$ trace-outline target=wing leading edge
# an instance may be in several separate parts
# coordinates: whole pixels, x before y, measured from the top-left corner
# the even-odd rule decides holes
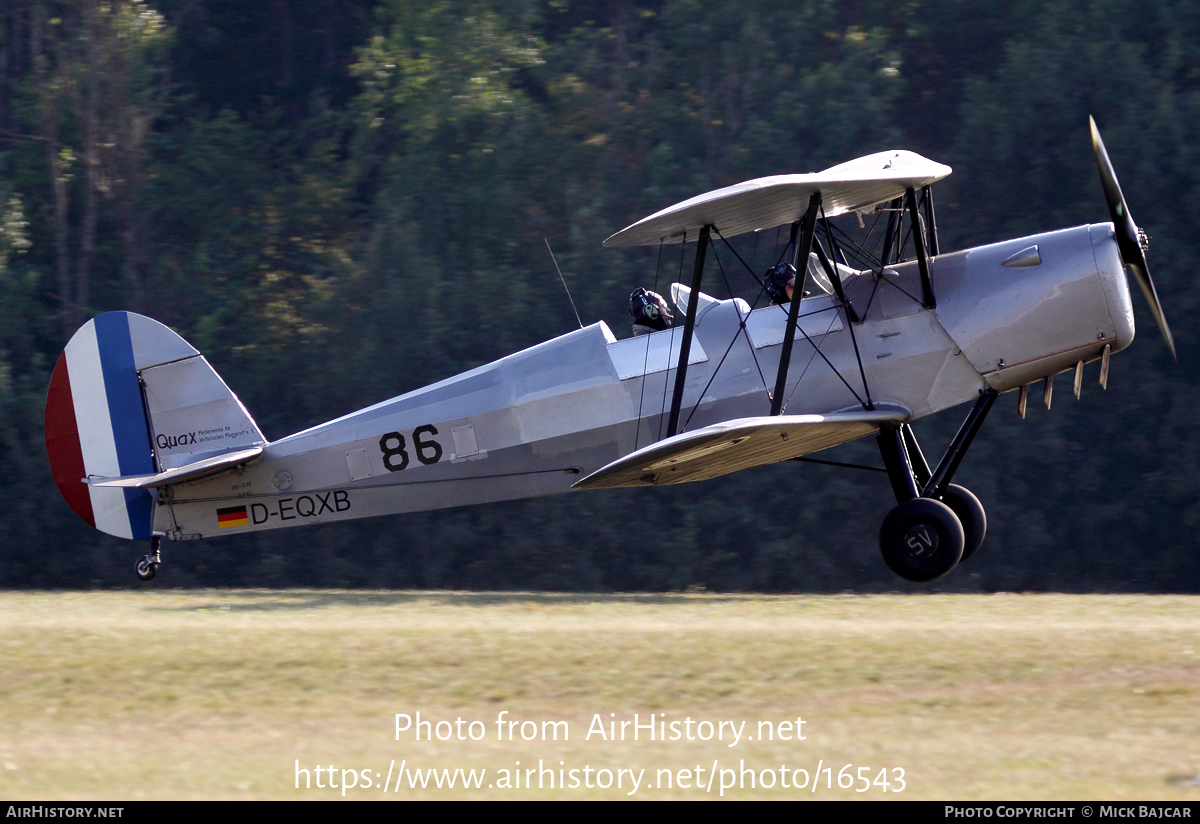
[[[700,195],[670,207],[633,224],[608,238],[603,245],[607,247],[681,243],[685,238],[694,240],[702,226],[713,225],[725,237],[794,222],[802,217],[812,193],[821,192],[825,215],[831,217],[867,208],[902,196],[908,188],[918,189],[942,179],[952,172],[952,168],[907,151],[886,151],[847,162],[816,173],[771,176],[748,181]]]
[[[798,457],[871,434],[887,423],[898,423],[910,419],[911,411],[897,405],[877,404],[874,410],[857,410],[826,415],[771,416],[736,419],[678,435],[641,449],[602,468],[574,484],[573,489],[595,489],[663,485],[705,480],[740,470]]]

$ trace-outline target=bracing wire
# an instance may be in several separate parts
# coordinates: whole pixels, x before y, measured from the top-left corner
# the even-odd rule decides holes
[[[664,372],[663,396],[658,429],[658,440],[662,440],[662,427],[666,417],[666,404],[668,384],[668,380],[670,373],[670,354],[674,349],[676,326],[671,326],[671,335],[670,346],[668,350],[668,367]],[[687,234],[685,229],[681,243],[681,254],[679,266],[679,271],[677,275],[677,281],[682,279],[682,274],[685,257],[687,238]]]
[[[831,265],[832,270],[831,275],[837,279],[838,293],[845,305],[847,325],[866,397],[865,408],[869,409],[873,408],[869,386],[866,377],[852,317],[853,309],[841,283],[840,275],[837,269],[837,263],[836,248],[833,244],[829,221],[825,214],[824,205],[821,204],[821,213],[826,230],[826,236],[831,245],[830,254],[834,256]]]
[[[555,256],[548,242],[548,239],[544,237],[544,241],[552,257],[552,259],[567,294],[573,310],[576,315],[580,328],[584,328],[579,314],[563,275],[559,267]]]
[[[639,405],[635,435],[634,451],[638,448],[640,436],[640,427],[644,405],[644,396],[646,381],[646,373],[648,366],[648,356],[650,345],[650,334],[646,334],[645,349],[642,377],[639,398]],[[656,270],[653,291],[657,293],[662,259],[663,239],[660,239],[656,265]]]
[[[745,335],[749,349],[757,367],[766,391],[766,382],[760,367],[751,341],[745,328],[746,317],[742,317],[734,302],[735,311],[739,313],[739,325],[723,354],[692,408],[680,431],[686,430],[692,418],[698,409],[705,395],[715,379],[737,340],[740,335]],[[717,262],[723,280],[730,295],[731,301],[736,300],[717,251],[717,247],[714,243],[712,247],[714,258]]]

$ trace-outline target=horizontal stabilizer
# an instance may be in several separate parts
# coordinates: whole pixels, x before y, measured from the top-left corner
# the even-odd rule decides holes
[[[837,165],[818,173],[781,175],[755,179],[703,194],[670,207],[633,224],[605,240],[604,247],[669,244],[695,240],[702,226],[712,225],[725,237],[795,222],[803,216],[813,193],[820,192],[825,216],[830,217],[864,209],[902,196],[908,188],[919,189],[950,175],[952,168],[907,151],[886,151]]]
[[[263,454],[263,447],[254,447],[210,458],[155,474],[127,476],[115,478],[89,479],[88,482],[92,487],[149,489],[187,482],[219,473],[257,460]]]
[[[903,422],[911,416],[910,411],[900,406],[877,404],[874,410],[857,410],[826,415],[771,416],[737,419],[681,434],[644,448],[606,466],[573,485],[573,489],[595,489],[673,484],[708,479],[744,469],[794,458],[871,434],[883,424]]]

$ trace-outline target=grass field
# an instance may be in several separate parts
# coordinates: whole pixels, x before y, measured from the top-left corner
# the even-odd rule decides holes
[[[1200,597],[995,595],[780,597],[697,595],[588,595],[306,591],[155,591],[99,593],[0,593],[0,798],[65,799],[222,798],[338,799],[323,768],[334,767],[334,783],[377,784],[346,790],[345,798],[481,797],[706,798],[725,798],[1072,799],[1200,799]],[[486,770],[479,789],[412,788],[406,769]],[[626,727],[624,742],[587,734],[594,721],[633,721],[678,722],[679,741]],[[395,714],[454,723],[396,735]],[[539,740],[555,721],[566,721],[569,740]],[[537,789],[539,758],[557,789]]]

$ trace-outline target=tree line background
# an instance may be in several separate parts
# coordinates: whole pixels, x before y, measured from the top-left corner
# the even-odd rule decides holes
[[[0,586],[84,587],[134,584],[132,563],[145,548],[91,531],[62,502],[48,472],[41,419],[50,371],[66,341],[89,316],[118,308],[144,313],[171,326],[208,357],[272,440],[572,330],[576,322],[542,238],[548,238],[586,323],[603,318],[623,337],[629,292],[654,280],[656,250],[601,250],[603,238],[647,214],[708,189],[767,174],[815,171],[874,151],[906,147],[955,168],[935,190],[943,251],[1108,218],[1085,122],[1098,120],[1136,219],[1153,236],[1149,259],[1181,355],[1172,363],[1137,293],[1139,341],[1115,359],[1107,393],[1090,367],[1080,403],[1061,387],[1050,413],[1035,403],[1021,422],[1013,395],[1002,397],[957,477],[982,498],[991,519],[985,549],[937,586],[944,589],[1200,591],[1197,350],[1200,280],[1189,272],[1200,232],[1200,9],[1193,2],[914,0],[760,0],[724,5],[690,0],[269,0],[5,0],[0,18]],[[877,528],[893,501],[885,476],[788,462],[685,487],[581,494],[166,546],[158,586],[262,585],[762,591],[918,589],[892,576],[878,556]],[[916,425],[928,452],[940,453],[965,411]],[[829,456],[879,463],[870,440]]]

